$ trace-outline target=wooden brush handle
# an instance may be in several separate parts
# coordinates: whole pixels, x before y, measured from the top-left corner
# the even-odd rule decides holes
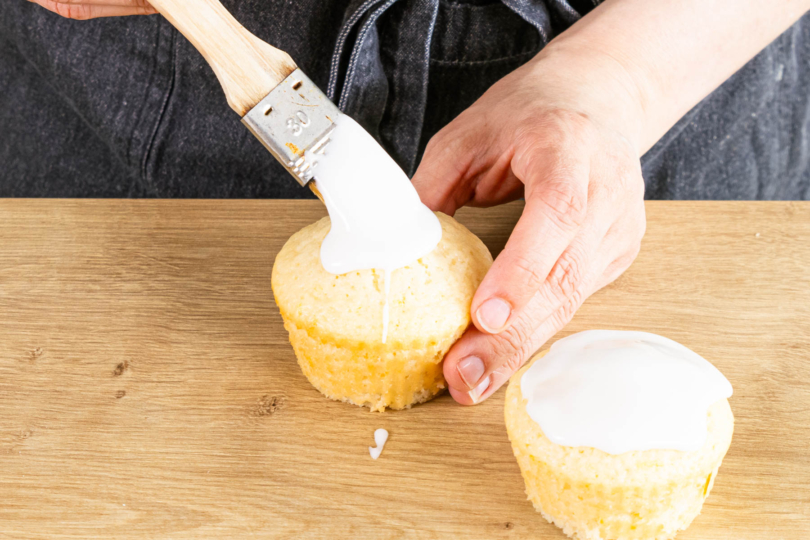
[[[186,37],[203,56],[212,68],[222,86],[229,104],[236,113],[243,116],[294,70],[297,66],[288,54],[271,46],[246,30],[222,5],[218,0],[149,0],[152,5],[175,27]]]

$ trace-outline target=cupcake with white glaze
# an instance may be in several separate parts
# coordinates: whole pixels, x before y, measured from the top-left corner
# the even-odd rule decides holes
[[[571,537],[583,540],[644,539],[668,540],[690,525],[711,490],[720,465],[731,441],[734,421],[727,399],[732,393],[731,385],[713,365],[686,347],[660,336],[641,332],[587,331],[557,341],[550,350],[537,355],[512,377],[506,394],[505,417],[508,434],[525,482],[527,495],[539,512]]]

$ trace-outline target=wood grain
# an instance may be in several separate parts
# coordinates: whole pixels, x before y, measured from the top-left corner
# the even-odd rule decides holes
[[[324,399],[300,374],[272,298],[269,279],[274,255],[290,234],[324,214],[318,201],[99,201],[1,200],[0,205],[0,539],[201,538],[377,538],[562,539],[528,504],[502,421],[503,390],[473,409],[457,406],[446,396],[408,411],[377,413]],[[810,207],[801,203],[692,203],[648,202],[648,231],[640,258],[620,280],[591,298],[561,335],[590,328],[637,329],[660,333],[686,344],[716,364],[733,382],[736,428],[733,442],[703,513],[679,539],[801,539],[810,531]],[[519,203],[491,210],[463,210],[459,217],[497,253],[519,215]],[[392,434],[379,461],[370,460],[367,449],[380,426]]]
[[[212,68],[224,90],[228,103],[234,111],[242,117],[290,74],[297,66],[287,53],[271,46],[246,30],[222,5],[219,0],[150,0],[151,5],[182,33],[203,56]]]

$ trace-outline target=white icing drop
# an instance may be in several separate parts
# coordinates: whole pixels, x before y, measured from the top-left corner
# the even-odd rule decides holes
[[[658,335],[642,332],[594,330],[579,333],[557,341],[546,355],[535,362],[523,375],[520,382],[527,412],[552,442],[569,447],[593,447],[614,455],[636,450],[665,449],[692,451],[700,449],[707,438],[707,410],[714,402],[732,395],[732,385],[713,365],[683,345]]]
[[[383,450],[384,446],[387,441],[389,435],[387,430],[381,428],[374,431],[374,436],[376,447],[369,447],[369,452],[372,459],[376,460],[381,454]]]
[[[315,182],[331,217],[331,229],[322,243],[320,253],[322,263],[327,272],[339,274],[365,269],[381,269],[386,272],[383,342],[387,340],[388,297],[390,286],[390,273],[396,269],[411,264],[432,251],[441,240],[442,230],[439,220],[422,202],[407,176],[372,136],[348,116],[342,115],[335,120],[336,127],[323,155],[308,156],[308,160],[315,163]]]

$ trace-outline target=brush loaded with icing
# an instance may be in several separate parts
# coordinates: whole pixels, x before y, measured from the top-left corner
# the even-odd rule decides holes
[[[539,512],[570,536],[582,540],[647,539],[666,540],[687,527],[700,512],[731,441],[734,421],[727,399],[733,393],[730,383],[713,365],[689,349],[667,338],[648,333],[593,330],[560,339],[546,352],[538,354],[511,378],[506,394],[505,415],[507,431],[525,482],[527,495]]]
[[[482,241],[451,217],[431,211],[424,205],[405,174],[368,133],[347,116],[338,117],[334,136],[323,155],[313,156],[317,186],[330,215],[302,229],[290,238],[276,257],[272,274],[272,289],[301,369],[311,383],[326,396],[381,411],[386,408],[401,409],[430,399],[445,387],[441,364],[445,354],[470,324],[470,306],[474,293],[493,261]]]

